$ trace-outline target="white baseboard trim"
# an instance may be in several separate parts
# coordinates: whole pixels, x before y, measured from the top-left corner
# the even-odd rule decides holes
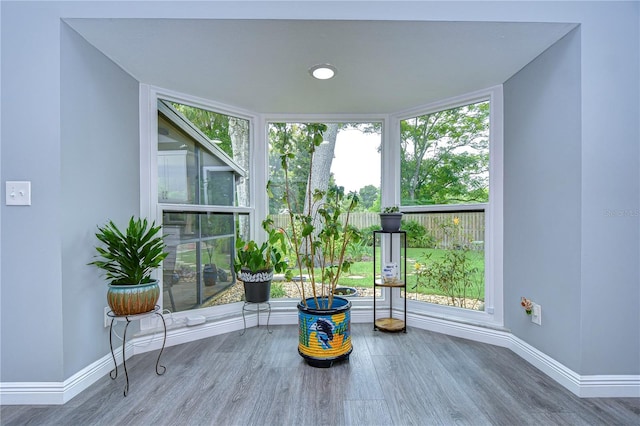
[[[580,392],[581,380],[579,375],[565,366],[515,336],[511,335],[509,349],[556,381],[576,395],[580,396]]]
[[[509,349],[567,389],[576,395],[583,398],[632,397],[640,397],[640,375],[580,375],[555,360],[512,334],[508,331],[422,315],[408,314],[408,321],[409,325],[423,329],[502,347]]]
[[[63,383],[57,382],[4,382],[0,384],[0,405],[59,405],[64,404],[65,391]]]
[[[167,347],[207,338],[231,332],[242,332],[244,325],[242,315],[232,317],[218,318],[213,321],[208,321],[203,324],[192,327],[181,327],[167,332]],[[259,327],[266,327],[268,317],[270,325],[294,325],[298,322],[297,310],[273,308],[270,316],[265,312],[260,312]],[[149,335],[137,337],[134,344],[134,354],[155,350],[161,348],[162,335],[156,331],[151,339]],[[372,323],[373,316],[370,309],[351,308],[351,319],[353,323]],[[258,316],[254,313],[247,313],[245,316],[246,328],[258,327]]]
[[[409,313],[406,318],[409,326],[480,342],[508,348],[576,395],[583,398],[602,397],[640,397],[640,375],[580,375],[513,335],[507,330],[453,321],[446,319]],[[103,357],[62,382],[8,382],[0,383],[0,405],[60,405],[67,402],[110,372],[113,368],[113,360],[110,353]],[[182,327],[168,330],[166,347],[172,346],[231,332],[240,332],[244,327],[242,316],[235,316],[216,319],[194,327]],[[151,334],[139,335],[130,340],[132,350],[127,347],[127,358],[133,355],[159,349],[162,344],[162,334],[156,331]],[[297,323],[297,312],[289,309],[272,309],[269,325],[288,325]],[[373,317],[371,309],[357,309],[352,309],[351,318],[353,323],[372,323]],[[245,318],[247,328],[257,327],[257,314],[248,314]],[[117,364],[122,364],[122,346],[115,350]],[[266,313],[260,313],[260,327],[266,327]]]
[[[477,325],[465,322],[458,322],[443,318],[433,317],[421,314],[407,313],[407,319],[408,325],[414,327],[439,333],[502,347],[509,347],[509,341],[511,334],[508,330],[492,328],[482,325]]]
[[[0,383],[0,405],[62,405],[69,401],[74,397],[110,372],[114,367],[112,355],[109,353],[90,365],[84,368],[63,382],[8,382]],[[116,361],[120,366],[122,362],[122,347],[120,346],[116,351]]]
[[[629,397],[634,398],[640,398],[640,375],[592,375],[588,376],[580,376],[579,396],[585,398]]]
[[[515,336],[510,335],[511,344],[509,348],[518,355],[579,397],[587,398],[628,397],[640,397],[640,375],[580,375]]]

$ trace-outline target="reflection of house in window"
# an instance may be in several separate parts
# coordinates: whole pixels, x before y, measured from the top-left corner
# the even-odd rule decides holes
[[[236,199],[235,194],[235,184],[233,171],[230,167],[220,166],[206,166],[203,168],[204,186],[204,204],[211,205],[233,205],[233,201]]]
[[[165,236],[166,248],[169,254],[163,263],[163,287],[166,298],[164,304],[173,311],[182,311],[205,306],[207,302],[234,284],[235,278],[233,267],[236,227],[240,217],[239,213],[229,211],[229,207],[238,207],[237,186],[246,176],[246,171],[174,108],[170,104],[160,101],[158,105],[158,201],[163,213],[163,232]]]
[[[158,169],[159,191],[159,199],[161,202],[176,203],[188,203],[187,194],[187,177],[184,172],[187,168],[187,151],[174,150],[158,151]]]
[[[238,180],[242,177],[246,176],[246,172],[225,153],[173,108],[161,102],[159,103],[158,130],[158,202],[163,203],[232,206],[238,205],[235,188]]]

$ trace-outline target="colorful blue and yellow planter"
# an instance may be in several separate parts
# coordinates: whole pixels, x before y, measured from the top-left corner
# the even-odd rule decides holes
[[[319,310],[313,298],[306,299],[307,307],[301,301],[298,305],[299,339],[298,352],[306,360],[309,365],[317,367],[330,367],[334,362],[347,359],[352,351],[350,323],[350,314],[351,302],[341,297],[333,297],[332,306],[327,309],[322,309],[327,303],[327,298],[319,298],[320,309]]]

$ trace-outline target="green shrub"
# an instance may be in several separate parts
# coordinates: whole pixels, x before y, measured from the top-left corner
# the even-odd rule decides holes
[[[480,292],[483,287],[483,270],[474,264],[469,249],[457,249],[453,250],[445,250],[442,257],[432,257],[432,253],[425,253],[415,265],[416,285],[435,288],[448,297],[450,305],[473,309],[482,296]]]
[[[358,241],[353,241],[348,244],[346,248],[346,256],[350,261],[355,262],[359,262],[370,258],[372,254],[372,247],[367,245],[362,239]]]
[[[274,299],[286,297],[287,294],[284,288],[282,283],[273,283],[272,281],[270,292],[270,298]]]
[[[436,243],[435,237],[431,233],[427,231],[425,227],[415,220],[403,220],[401,229],[407,232],[407,245],[411,248],[434,248]]]
[[[360,230],[362,235],[362,240],[361,240],[366,246],[371,247],[373,246],[373,231],[380,230],[381,226],[378,224],[374,225],[373,225],[363,228]]]

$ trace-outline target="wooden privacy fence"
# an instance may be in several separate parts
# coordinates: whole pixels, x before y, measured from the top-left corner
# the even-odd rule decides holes
[[[355,212],[350,214],[349,223],[359,229],[363,229],[372,226],[380,224],[379,214],[372,212]],[[280,227],[286,229],[289,227],[289,218],[288,214],[269,215],[273,219],[275,227]],[[344,222],[346,214],[342,214],[340,219]]]
[[[451,248],[458,244],[469,244],[473,249],[480,250],[484,248],[485,212],[458,212],[454,213],[444,212],[436,213],[405,213],[402,221],[414,221],[425,227],[426,231],[433,236],[438,247],[445,248]],[[353,212],[350,217],[350,223],[359,229],[363,229],[375,225],[379,226],[380,222],[379,214],[371,212]],[[285,229],[289,228],[289,216],[285,214],[270,215],[274,221],[274,225]],[[340,219],[345,220],[344,216]]]
[[[472,249],[479,250],[484,249],[485,212],[459,212],[455,213],[441,212],[439,213],[416,213],[406,214],[402,217],[404,221],[412,220],[421,224],[435,239],[438,248],[452,248],[456,245],[463,244],[468,244]]]

